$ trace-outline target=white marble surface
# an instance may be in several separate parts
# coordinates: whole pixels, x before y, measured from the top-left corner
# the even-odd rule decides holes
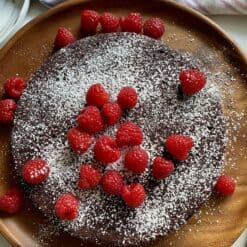
[[[226,32],[232,36],[232,37],[240,46],[245,52],[247,55],[247,16],[211,16],[210,18],[220,25]],[[33,18],[46,10],[46,8],[42,6],[37,2],[32,1],[31,7],[25,22],[31,21],[29,20],[33,19]],[[240,236],[239,240],[231,247],[246,247],[247,245],[247,230]],[[10,246],[5,239],[1,236],[0,237],[0,247],[10,247]],[[1,14],[1,8],[0,10],[0,16]]]

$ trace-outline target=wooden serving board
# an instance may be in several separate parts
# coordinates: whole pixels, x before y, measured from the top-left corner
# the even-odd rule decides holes
[[[236,193],[231,198],[223,199],[213,197],[200,209],[200,214],[193,217],[178,231],[149,245],[155,247],[173,246],[180,247],[230,247],[247,225],[247,157],[247,137],[242,136],[247,132],[247,83],[247,59],[234,42],[214,23],[202,15],[188,8],[170,1],[154,0],[86,0],[84,1],[69,1],[55,8],[48,11],[28,24],[16,34],[0,52],[0,79],[1,85],[9,77],[18,74],[27,80],[53,52],[53,41],[57,28],[61,26],[70,28],[75,35],[80,39],[80,10],[85,9],[94,9],[100,12],[109,11],[121,16],[134,11],[141,12],[145,18],[152,16],[157,16],[163,19],[166,24],[166,32],[162,39],[166,43],[173,48],[190,52],[204,59],[209,71],[220,74],[221,78],[218,83],[228,82],[229,90],[224,91],[228,98],[225,104],[232,100],[231,109],[226,109],[225,114],[234,118],[239,124],[238,131],[232,130],[226,158],[226,172],[237,179]],[[37,210],[33,209],[31,205],[27,200],[25,208],[20,214],[11,217],[1,214],[0,225],[0,232],[15,246],[29,247],[40,246],[90,246],[86,244],[82,244],[79,240],[62,233],[58,236],[48,237],[48,245],[38,244],[38,236],[42,235],[43,229],[47,227],[46,222]],[[0,174],[1,182],[0,193],[2,193],[13,184],[12,170],[9,144],[10,128],[0,126]],[[3,95],[3,90],[0,86],[0,94]],[[233,114],[232,109],[238,115]],[[241,118],[237,117],[242,113]]]

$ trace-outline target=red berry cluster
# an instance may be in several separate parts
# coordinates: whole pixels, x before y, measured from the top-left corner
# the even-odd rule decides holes
[[[14,118],[14,114],[16,109],[16,104],[15,100],[18,100],[26,86],[26,84],[23,78],[19,77],[15,76],[17,77],[12,77],[6,80],[4,84],[4,90],[7,96],[11,97],[7,99],[0,100],[0,124],[11,124]]]
[[[191,137],[182,135],[171,135],[166,139],[165,143],[165,147],[170,154],[171,154],[174,159],[182,161],[183,160],[187,159],[188,156],[191,149],[193,145],[193,141]],[[174,170],[174,165],[172,161],[167,160],[160,156],[158,156],[154,158],[152,165],[152,172],[154,177],[159,180],[168,177]]]
[[[113,13],[106,12],[101,15],[97,12],[93,10],[83,10],[81,13],[81,18],[80,23],[82,32],[85,34],[95,34],[100,27],[102,31],[106,33],[115,32],[122,30],[123,32],[127,32],[142,33],[153,38],[158,39],[164,34],[165,30],[163,21],[159,18],[151,18],[147,20],[143,23],[143,19],[141,13],[131,13],[124,17],[118,17],[112,14]],[[60,27],[57,32],[55,40],[55,47],[59,49],[68,45],[72,43],[76,40],[74,36],[70,30],[64,27]]]
[[[120,90],[116,102],[110,102],[110,95],[101,84],[96,83],[89,88],[86,94],[86,98],[87,106],[81,111],[76,120],[78,126],[69,130],[67,135],[69,144],[73,151],[81,154],[87,151],[93,140],[93,135],[103,130],[107,126],[115,125],[120,119],[122,111],[134,108],[137,104],[138,96],[135,90],[130,87],[125,87]],[[139,207],[144,201],[146,193],[144,188],[141,184],[137,183],[129,185],[125,185],[122,175],[118,171],[112,170],[105,172],[103,175],[98,168],[92,164],[82,164],[80,170],[80,178],[77,185],[81,189],[91,189],[101,184],[105,193],[111,195],[121,196],[128,206],[133,207]],[[131,122],[124,122],[118,129],[116,133],[116,139],[109,136],[103,135],[97,139],[93,148],[95,159],[99,162],[106,164],[112,163],[118,160],[121,155],[121,148],[125,146],[131,147],[142,144],[143,138],[143,134],[140,128],[135,124]],[[148,162],[148,155],[144,149],[133,147],[127,153],[124,162],[126,168],[136,174],[144,172]],[[76,217],[78,209],[77,203],[74,203],[75,197],[70,194],[64,194],[59,197],[55,207],[56,215],[61,219],[65,219],[69,220]]]

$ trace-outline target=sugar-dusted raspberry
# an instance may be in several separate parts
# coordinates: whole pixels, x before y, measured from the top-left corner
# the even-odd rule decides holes
[[[121,108],[118,104],[118,103],[113,102],[109,102],[109,103],[104,104],[102,108],[102,115],[107,125],[113,125],[117,123],[121,117],[122,112]]]
[[[165,142],[165,146],[167,150],[173,157],[174,158],[180,160],[186,160],[188,157],[190,151],[193,146],[193,140],[191,137],[183,135],[170,135]]]
[[[68,131],[67,135],[68,141],[72,150],[77,153],[80,154],[82,154],[86,152],[90,146],[93,141],[93,137],[87,133],[84,132],[77,128],[72,128]]]
[[[57,32],[55,39],[55,47],[58,49],[62,48],[72,43],[76,40],[74,36],[67,28],[61,27],[60,27]]]
[[[102,176],[100,172],[97,168],[90,164],[82,164],[80,170],[80,179],[78,184],[79,188],[84,189],[90,189],[96,187],[100,182]]]
[[[118,104],[120,105],[122,109],[131,109],[135,107],[137,103],[138,97],[138,95],[134,88],[130,87],[125,87],[121,89],[118,95],[117,100]]]
[[[138,126],[132,122],[123,122],[125,123],[121,124],[116,133],[116,139],[117,143],[120,147],[127,146],[132,146],[139,145],[142,143],[143,139],[143,135],[142,131],[139,126]]]
[[[94,153],[95,157],[99,162],[106,163],[112,163],[116,161],[120,158],[121,153],[117,145],[115,140],[109,136],[101,136],[96,142],[95,146],[94,147]]]
[[[134,183],[132,184],[123,186],[122,193],[122,197],[128,207],[136,208],[142,205],[144,202],[146,195],[146,193],[144,187],[139,183]]]
[[[180,73],[179,78],[181,82],[181,86],[183,94],[188,95],[192,95],[200,91],[205,86],[206,82],[206,77],[203,72],[193,69],[187,69],[189,70],[184,70],[181,72]]]
[[[131,171],[135,174],[139,174],[144,172],[147,166],[148,162],[148,156],[147,152],[143,149],[139,148],[131,148],[126,154],[124,162],[126,168]]]
[[[125,18],[121,18],[120,20],[120,24],[122,29],[122,31],[130,32],[141,33],[142,31],[142,17],[140,13],[129,13]]]
[[[157,179],[163,179],[169,176],[174,170],[174,164],[170,161],[167,160],[162,157],[155,157],[154,161],[153,159],[152,170],[153,176]]]
[[[83,10],[81,13],[81,30],[86,33],[95,33],[98,25],[99,23],[100,16],[97,11],[91,10]]]
[[[119,23],[119,18],[108,12],[106,12],[102,14],[100,18],[100,22],[102,27],[103,32],[109,33],[112,32],[116,32],[118,29],[120,24]]]
[[[78,201],[74,195],[70,193],[67,193],[60,195],[57,200],[55,206],[55,212],[57,217],[62,220],[72,220],[76,218],[78,214],[79,209],[79,205],[80,206]]]
[[[158,39],[163,35],[165,31],[164,22],[159,18],[150,18],[144,22],[143,29],[144,34],[148,36],[153,38]]]
[[[19,77],[12,77],[7,80],[6,81],[4,85],[4,89],[7,95],[15,99],[19,99],[26,86],[26,84],[23,78]]]
[[[104,123],[103,119],[99,110],[96,106],[89,106],[84,108],[77,118],[77,121],[79,128],[88,133],[93,134],[102,131],[104,127]]]
[[[14,100],[10,99],[3,99],[5,100],[0,100],[0,123],[5,124],[9,124],[13,121],[14,115],[16,108],[16,104]]]
[[[26,162],[22,168],[22,176],[25,181],[30,184],[38,184],[46,180],[49,174],[50,170],[49,166],[45,160],[39,159],[34,159]]]
[[[20,209],[23,203],[23,196],[20,190],[16,188],[11,188],[13,189],[9,189],[4,195],[0,196],[0,210],[7,213],[12,214],[13,214],[17,213]]]
[[[218,179],[218,180],[215,187],[216,191],[220,194],[224,196],[229,196],[233,194],[235,190],[235,182],[233,178],[226,175],[221,175]]]
[[[100,83],[95,83],[97,84],[93,84],[88,90],[86,96],[86,100],[89,105],[91,105],[95,106],[100,107],[105,104],[108,103],[109,99],[110,98],[108,93]]]
[[[108,171],[103,175],[102,180],[102,185],[104,192],[106,192],[108,194],[117,195],[121,194],[122,189],[124,184],[122,175],[117,171],[111,170],[112,171]]]

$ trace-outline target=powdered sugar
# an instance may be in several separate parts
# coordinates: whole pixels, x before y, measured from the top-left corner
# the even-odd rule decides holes
[[[59,222],[60,227],[73,235],[101,243],[115,241],[116,245],[127,244],[136,244],[167,234],[170,230],[179,228],[186,220],[210,194],[223,165],[223,156],[225,141],[225,127],[219,94],[216,87],[210,77],[206,88],[196,95],[187,98],[178,93],[178,74],[182,69],[198,67],[198,62],[187,55],[181,55],[155,40],[139,35],[126,33],[98,35],[81,40],[55,54],[42,69],[33,76],[18,105],[12,137],[12,146],[15,164],[18,173],[26,160],[36,157],[45,159],[49,164],[51,168],[50,176],[46,182],[31,189],[30,196],[34,203],[38,207],[52,220],[57,222],[53,209],[56,198],[62,193],[73,192],[80,200],[80,210],[78,218],[71,222]],[[82,156],[74,154],[70,149],[66,137],[68,129],[75,125],[75,118],[85,104],[85,94],[90,85],[96,82],[101,82],[111,95],[111,99],[115,100],[118,93],[123,86],[131,86],[135,88],[140,96],[137,107],[125,113],[118,125],[106,129],[103,133],[109,135],[114,136],[120,123],[129,120],[138,124],[143,130],[145,137],[142,147],[149,153],[150,160],[149,167],[154,156],[164,154],[164,141],[167,136],[176,133],[190,135],[194,140],[195,144],[188,160],[183,162],[176,162],[176,169],[167,179],[158,182],[153,179],[149,168],[141,176],[134,176],[123,168],[122,159],[107,167],[107,169],[117,169],[124,173],[126,182],[138,181],[142,183],[147,191],[148,196],[143,206],[134,210],[126,207],[120,198],[106,196],[100,188],[88,191],[78,190],[77,185],[79,177],[79,168],[81,163],[90,162],[95,163],[91,146],[90,150]],[[98,163],[99,168],[103,171],[105,167]]]

